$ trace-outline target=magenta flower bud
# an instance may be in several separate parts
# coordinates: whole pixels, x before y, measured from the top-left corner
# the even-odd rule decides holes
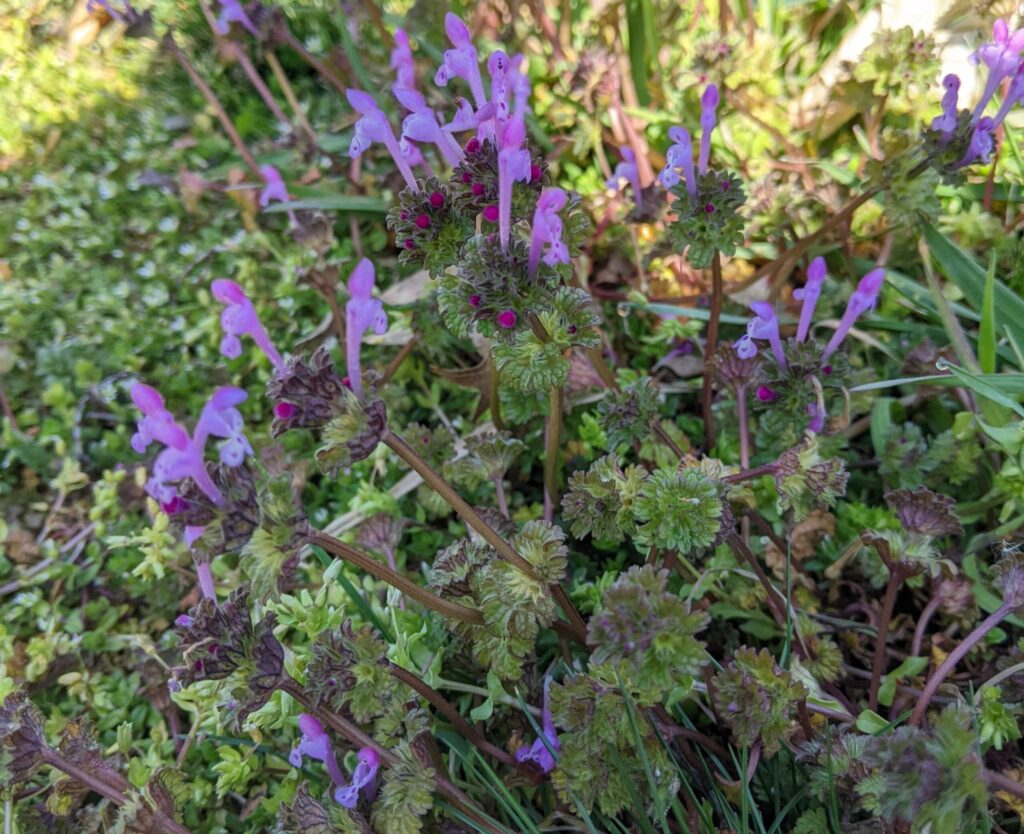
[[[350,297],[346,305],[346,357],[348,374],[353,392],[358,397],[362,395],[361,378],[361,341],[366,331],[372,327],[377,336],[387,332],[388,320],[381,301],[372,297],[375,280],[375,272],[374,265],[364,257],[349,276],[348,287]]]
[[[623,146],[619,148],[623,160],[617,164],[612,176],[606,181],[606,185],[609,189],[618,190],[622,187],[622,182],[628,182],[631,186],[634,193],[634,200],[639,204],[641,197],[641,188],[634,151],[629,146]]]
[[[259,32],[242,7],[239,0],[220,0],[221,12],[217,19],[217,30],[220,35],[228,35],[231,23],[237,23],[244,27],[253,37],[259,37]]]
[[[469,305],[474,308],[478,308],[482,301],[482,297],[477,294],[469,295],[468,302]]]
[[[705,212],[709,214],[715,212],[715,206],[711,203],[707,203],[704,208]]]
[[[499,207],[493,204],[484,207],[482,214],[484,219],[489,222],[494,223],[498,222],[500,214],[499,213]]]
[[[448,12],[445,18],[445,30],[454,48],[445,51],[442,64],[435,74],[434,81],[439,86],[446,86],[451,79],[456,77],[463,78],[468,83],[477,107],[482,107],[487,101],[480,72],[477,52],[472,43],[468,28],[455,14]]]
[[[480,140],[474,137],[467,142],[465,147],[466,153],[472,154],[476,154],[480,150],[481,144]]]
[[[813,260],[808,270],[806,283],[803,288],[794,291],[794,297],[803,302],[796,338],[798,342],[802,342],[806,339],[827,272],[824,258],[819,256]]]
[[[389,152],[410,189],[414,191],[418,191],[418,185],[384,112],[378,107],[374,98],[370,94],[354,89],[347,89],[346,94],[348,102],[362,117],[356,122],[354,135],[349,148],[349,157],[358,158],[375,142],[383,143]]]
[[[959,89],[962,83],[957,75],[952,73],[946,75],[943,80],[943,85],[946,91],[942,100],[943,114],[934,118],[931,124],[931,130],[940,131],[945,134],[947,139],[956,128],[958,112],[957,112]]]
[[[471,193],[475,196],[482,196],[485,192],[485,188],[484,184],[479,182],[474,182],[471,187]],[[492,222],[496,222],[497,218],[497,208],[495,205],[495,216]]]
[[[441,209],[444,205],[445,199],[443,193],[436,191],[431,193],[428,199],[431,206],[435,209]]]
[[[755,301],[748,306],[757,314],[747,324],[748,336],[752,339],[764,339],[768,340],[774,356],[779,367],[784,371],[788,368],[780,337],[778,321],[772,305],[767,302]]]
[[[542,711],[542,729],[543,738],[538,738],[527,748],[522,748],[515,753],[516,761],[522,762],[531,761],[538,765],[543,772],[548,773],[554,769],[556,762],[552,752],[556,753],[560,752],[560,746],[549,702],[550,678],[546,678],[544,685],[544,697]]]
[[[672,188],[680,181],[676,168],[683,170],[688,193],[693,200],[697,195],[697,184],[694,168],[692,142],[689,132],[683,126],[676,126],[669,129],[668,135],[672,143],[666,154],[666,165],[659,175],[658,179],[665,188]]]
[[[225,357],[233,359],[238,357],[241,352],[240,336],[249,334],[279,372],[285,372],[285,362],[273,344],[258,317],[251,301],[236,282],[226,279],[216,279],[211,286],[212,294],[217,301],[225,305],[225,309],[221,312],[221,324],[224,335],[220,345],[220,351]]]
[[[295,415],[296,409],[293,404],[286,402],[280,402],[275,405],[273,410],[275,418],[282,421],[286,421]]]
[[[407,238],[404,242],[404,247],[409,250],[415,249],[416,245],[415,241],[411,238]]]
[[[707,172],[710,152],[711,135],[717,122],[715,113],[719,103],[719,95],[717,85],[711,83],[706,89],[701,100],[701,137],[698,167],[698,172],[703,175]]]
[[[529,275],[535,278],[542,249],[544,249],[543,261],[550,266],[560,263],[565,264],[569,263],[569,251],[562,239],[563,225],[559,213],[566,205],[566,194],[561,188],[547,188],[542,191],[534,214],[529,253],[528,266]]]
[[[419,214],[415,219],[415,224],[419,229],[424,230],[428,229],[431,225],[429,216],[425,214]]]
[[[517,322],[517,315],[514,310],[509,309],[498,314],[497,319],[498,324],[503,328],[508,329],[514,328]]]
[[[502,250],[507,253],[511,234],[511,210],[513,185],[514,181],[525,182],[529,180],[532,161],[529,152],[522,148],[525,137],[525,123],[522,115],[514,115],[505,124],[501,134],[498,155],[498,181],[499,239]]]
[[[759,401],[764,402],[771,402],[776,400],[778,396],[774,390],[768,386],[762,385],[757,389],[756,394]]]
[[[822,357],[823,360],[832,354],[839,346],[858,317],[862,314],[874,308],[885,277],[885,271],[882,267],[867,273],[860,281],[857,288],[851,296],[846,309],[837,329],[826,347]]]
[[[358,803],[360,792],[365,790],[368,796],[372,796],[375,791],[375,782],[380,762],[378,753],[372,747],[364,747],[358,751],[357,757],[358,763],[353,772],[350,784],[341,786],[336,789],[334,795],[335,800],[345,808],[354,809]]]
[[[175,625],[179,628],[191,628],[194,624],[194,619],[190,616],[186,614],[181,614],[175,620]]]

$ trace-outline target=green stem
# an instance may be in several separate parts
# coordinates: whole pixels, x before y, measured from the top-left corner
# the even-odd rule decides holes
[[[418,585],[403,575],[366,554],[326,533],[317,531],[309,535],[306,539],[309,544],[318,546],[333,555],[398,589],[411,598],[443,616],[473,625],[484,625],[484,618],[479,611],[444,599]]]
[[[400,437],[386,427],[380,439],[423,478],[425,482],[451,506],[467,525],[473,529],[504,559],[532,578],[537,578],[532,565],[527,561],[465,501],[451,485],[446,481],[411,447]],[[574,637],[579,643],[585,645],[586,639],[586,625],[562,588],[556,584],[550,586],[550,591],[566,615]]]
[[[558,483],[559,460],[564,400],[564,390],[559,384],[551,388],[549,395],[549,410],[545,435],[544,486],[545,493],[544,510],[545,520],[549,523],[553,522],[554,513],[559,501]]]

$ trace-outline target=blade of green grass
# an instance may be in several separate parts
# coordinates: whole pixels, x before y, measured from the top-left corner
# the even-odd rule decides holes
[[[982,314],[978,340],[978,358],[980,367],[983,373],[994,373],[996,369],[996,315],[994,301],[995,267],[995,252],[991,257],[983,295]]]

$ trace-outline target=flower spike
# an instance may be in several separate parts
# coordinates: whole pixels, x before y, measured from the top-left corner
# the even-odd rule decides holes
[[[803,288],[794,291],[794,297],[803,301],[796,339],[799,343],[805,341],[811,325],[816,305],[821,293],[821,289],[826,277],[827,271],[824,258],[819,256],[813,260],[808,270],[807,281]]]
[[[857,318],[863,313],[873,309],[875,305],[885,278],[885,271],[882,267],[867,273],[860,281],[857,288],[851,296],[846,309],[837,329],[825,349],[823,356],[823,360],[832,354],[840,345]]]
[[[467,81],[477,107],[483,107],[487,101],[480,72],[477,52],[472,43],[468,28],[455,14],[448,12],[445,18],[445,26],[446,32],[454,48],[445,51],[442,65],[436,72],[434,80],[438,86],[446,86],[453,77],[460,77]]]
[[[528,182],[531,175],[531,159],[529,151],[522,148],[525,137],[525,123],[522,115],[514,115],[507,122],[502,130],[498,154],[498,203],[499,239],[503,251],[507,252],[511,233],[511,210],[513,181]]]
[[[559,212],[564,208],[566,201],[566,194],[561,188],[545,188],[541,194],[534,214],[528,262],[529,275],[535,278],[542,247],[547,246],[543,259],[546,264],[553,266],[557,263],[569,264],[569,254],[568,249],[562,239],[563,227]]]
[[[379,336],[387,331],[388,324],[387,317],[381,301],[372,297],[375,280],[374,264],[364,257],[352,272],[348,281],[349,299],[346,305],[346,352],[347,370],[352,390],[359,398],[362,392],[361,351],[362,337],[371,326]]]
[[[277,350],[259,319],[252,302],[237,283],[228,279],[217,279],[211,284],[212,294],[216,300],[226,305],[221,315],[221,323],[224,335],[220,347],[221,354],[230,359],[237,358],[241,352],[240,336],[247,334],[251,336],[258,346],[270,360],[278,372],[285,372],[285,362]]]
[[[389,152],[410,189],[414,191],[418,191],[418,185],[409,165],[402,153],[399,143],[385,114],[377,105],[375,99],[369,93],[349,88],[345,93],[349,103],[362,116],[355,125],[355,132],[349,150],[349,156],[354,159],[361,155],[375,142],[383,143]]]
[[[623,146],[619,148],[623,160],[617,164],[612,176],[607,180],[606,185],[609,189],[618,190],[624,180],[630,184],[634,192],[634,198],[638,205],[642,197],[638,171],[634,152],[629,146]]]
[[[710,150],[711,134],[717,122],[716,112],[719,102],[719,94],[717,85],[710,84],[702,96],[701,102],[702,106],[700,122],[701,126],[701,137],[698,170],[701,175],[705,174],[708,169]]]

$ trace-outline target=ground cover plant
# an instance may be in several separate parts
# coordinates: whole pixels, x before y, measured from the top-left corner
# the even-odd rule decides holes
[[[332,4],[91,0],[11,9],[0,24],[3,105],[0,234],[0,496],[0,798],[7,832],[598,832],[663,833],[1020,832],[1024,798],[1020,722],[1024,695],[1023,276],[1019,244],[1024,28],[999,4],[954,8],[929,31],[878,26],[873,3],[710,3]]]

